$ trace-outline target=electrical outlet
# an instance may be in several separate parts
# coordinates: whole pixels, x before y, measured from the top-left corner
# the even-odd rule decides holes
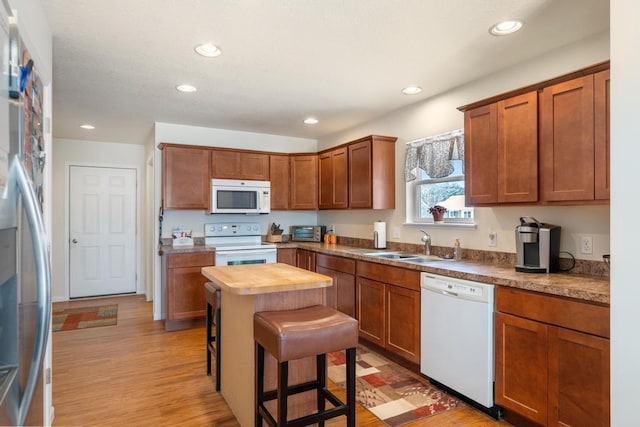
[[[592,236],[588,235],[584,235],[586,236],[581,236],[580,245],[580,252],[583,254],[592,254],[593,252],[593,245]]]
[[[496,247],[497,245],[497,232],[491,232],[489,233],[489,237],[488,246],[491,247]]]

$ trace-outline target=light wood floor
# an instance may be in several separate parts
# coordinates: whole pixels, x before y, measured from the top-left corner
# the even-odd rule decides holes
[[[166,332],[162,321],[152,321],[152,304],[146,302],[144,296],[135,296],[93,299],[54,304],[57,307],[73,307],[118,304],[118,322],[116,326],[57,332],[53,334],[53,404],[55,408],[54,426],[239,426],[222,396],[214,391],[214,377],[206,376],[204,340],[204,327],[180,331]],[[415,426],[504,426],[509,424],[498,422],[466,405],[408,425]],[[384,426],[384,424],[360,405],[357,411],[357,426]],[[346,424],[341,417],[326,424],[341,427]],[[341,398],[341,389],[333,388],[334,392]],[[248,397],[254,391],[247,390]]]

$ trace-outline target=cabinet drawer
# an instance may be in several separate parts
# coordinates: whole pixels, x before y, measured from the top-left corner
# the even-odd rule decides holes
[[[413,290],[420,290],[420,274],[418,271],[410,270],[382,264],[358,261],[357,266],[357,275],[390,284]]]
[[[497,311],[563,327],[607,338],[610,336],[610,310],[608,306],[574,300],[567,298],[545,295],[539,293],[519,290],[498,286],[496,292],[496,307]]]
[[[328,255],[320,254],[316,254],[316,265],[331,269],[345,273],[351,274],[355,274],[356,268],[356,264],[355,260],[346,258]]]
[[[214,253],[210,252],[205,253],[197,253],[175,254],[169,254],[167,257],[167,268],[192,267],[196,267],[209,266],[214,265]]]

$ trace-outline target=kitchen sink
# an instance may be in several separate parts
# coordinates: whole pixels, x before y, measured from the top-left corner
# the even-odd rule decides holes
[[[412,258],[416,258],[420,255],[415,254],[405,253],[378,253],[376,254],[366,254],[368,255],[380,258],[399,260],[411,259]]]
[[[412,258],[405,259],[402,261],[404,261],[417,264],[427,264],[432,262],[441,261],[454,261],[454,259],[452,258],[445,258],[433,255],[425,256],[427,255],[423,256],[419,256]]]
[[[373,258],[387,259],[412,263],[417,264],[426,264],[437,261],[452,261],[452,258],[444,258],[433,255],[424,255],[413,253],[398,251],[388,251],[365,248],[355,248],[346,250],[346,252],[368,256],[375,257]]]

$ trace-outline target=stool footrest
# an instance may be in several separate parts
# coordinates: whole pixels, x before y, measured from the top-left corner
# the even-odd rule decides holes
[[[302,383],[297,385],[291,386],[287,390],[287,395],[289,396],[312,390],[316,390],[321,386],[318,380],[314,380],[306,383]],[[264,401],[268,401],[273,400],[277,398],[277,390],[272,390],[270,391],[264,392]]]
[[[322,394],[324,398],[334,405],[334,408],[324,410],[322,413],[316,413],[297,418],[286,422],[286,427],[301,427],[316,423],[325,420],[348,414],[349,407],[341,401],[331,392],[327,388],[317,389],[316,387],[306,388],[310,385],[317,385],[316,381],[289,387],[289,396],[298,393],[315,389]],[[272,426],[276,426],[277,422],[262,403],[258,405],[258,410],[267,423]],[[276,399],[276,391],[265,392],[263,402],[265,402]],[[295,391],[302,386],[306,387],[299,391]]]

